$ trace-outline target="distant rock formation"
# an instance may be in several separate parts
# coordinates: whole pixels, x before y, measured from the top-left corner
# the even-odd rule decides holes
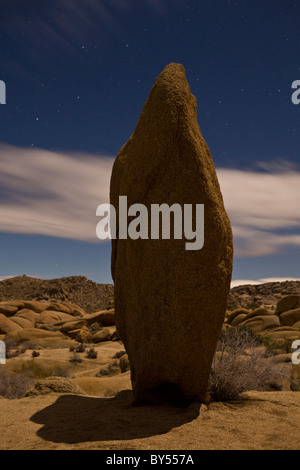
[[[232,288],[230,292],[228,304],[228,309],[233,310],[240,308],[254,309],[261,306],[265,306],[275,308],[279,299],[285,296],[294,296],[300,295],[300,281],[288,281],[280,282],[273,282],[256,285],[243,285]]]
[[[83,276],[74,276],[48,280],[43,280],[23,275],[4,280],[0,282],[0,301],[10,301],[15,299],[38,300],[44,300],[52,302],[56,301],[61,302],[69,302],[77,304],[88,313],[92,313],[99,310],[113,307],[113,285],[109,284],[98,284],[90,280]]]
[[[130,363],[133,388],[137,399],[153,402],[161,400],[184,405],[194,400],[205,401],[212,359],[224,319],[231,278],[233,249],[231,227],[225,209],[213,162],[208,147],[202,136],[197,122],[196,99],[191,93],[182,64],[169,64],[156,81],[145,104],[134,133],[120,151],[115,161],[112,174],[110,200],[118,212],[119,195],[127,195],[129,206],[135,203],[145,204],[149,212],[151,204],[194,204],[205,204],[205,238],[204,247],[197,251],[185,250],[186,239],[157,240],[149,239],[130,240],[118,239],[112,241],[112,273],[115,284],[115,310],[117,330],[126,348]]]
[[[235,327],[239,326],[246,327],[252,330],[256,335],[265,336],[275,341],[278,346],[284,344],[291,346],[292,342],[295,340],[300,340],[300,295],[289,295],[280,299],[277,304],[276,310],[269,310],[265,308],[257,308],[253,310],[248,310],[243,308],[239,308],[228,314],[226,319],[225,326],[229,325]]]
[[[114,309],[98,311],[92,314],[88,314],[81,308],[77,305],[68,302],[60,303],[52,303],[43,301],[13,300],[0,302],[0,340],[11,341],[16,344],[27,342],[32,342],[41,347],[50,347],[59,344],[66,347],[71,346],[76,346],[75,342],[81,343],[88,342],[99,343],[105,341],[114,341],[119,339],[115,328]]]

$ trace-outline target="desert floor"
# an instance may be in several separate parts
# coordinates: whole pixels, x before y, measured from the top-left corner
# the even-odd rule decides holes
[[[93,396],[64,395],[52,394],[15,400],[0,399],[1,433],[0,449],[100,449],[123,450],[139,449],[154,450],[203,449],[278,449],[283,450],[300,448],[300,392],[249,392],[240,401],[229,404],[215,403],[208,407],[195,404],[186,409],[166,407],[133,406],[132,390],[123,390],[112,398],[101,398]]]

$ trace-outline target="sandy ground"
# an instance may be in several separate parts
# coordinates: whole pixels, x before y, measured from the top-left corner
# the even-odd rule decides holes
[[[106,342],[95,346],[98,353],[97,359],[87,359],[85,354],[81,354],[82,363],[71,365],[69,361],[72,355],[68,349],[45,349],[40,351],[40,357],[33,359],[40,367],[61,367],[71,373],[73,379],[87,395],[53,394],[25,398],[18,400],[8,400],[0,397],[0,413],[1,431],[0,450],[9,449],[91,449],[124,450],[140,449],[151,450],[244,449],[300,449],[300,392],[251,392],[238,401],[230,403],[214,403],[209,406],[195,404],[186,409],[168,407],[134,406],[130,380],[130,372],[109,377],[95,377],[100,369],[115,361],[115,354],[123,349],[123,345],[117,342]],[[6,370],[15,371],[27,361],[32,361],[30,350],[21,356],[7,361]]]
[[[79,355],[83,363],[72,365],[69,362],[73,355],[68,348],[54,349],[46,349],[39,350],[40,357],[34,359],[34,362],[42,367],[48,368],[54,370],[57,368],[62,368],[67,371],[74,377],[88,376],[93,376],[103,368],[107,367],[110,363],[115,362],[114,355],[118,352],[124,350],[124,346],[118,342],[104,342],[97,345],[92,345],[98,354],[97,359],[87,359],[85,353]],[[12,359],[8,359],[5,368],[11,371],[17,371],[18,368],[27,361],[32,361],[32,350],[27,350],[24,354]]]
[[[229,404],[217,403],[211,404],[209,408],[195,404],[186,409],[163,407],[133,406],[132,390],[120,391],[115,398],[101,398],[93,396],[60,395],[54,394],[15,400],[0,399],[1,433],[0,449],[107,449],[111,450],[136,449],[167,450],[190,449],[278,449],[283,450],[300,448],[300,392],[251,392],[238,402]]]

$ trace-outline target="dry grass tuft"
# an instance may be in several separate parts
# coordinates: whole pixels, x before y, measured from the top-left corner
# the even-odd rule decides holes
[[[25,374],[21,373],[12,375],[6,371],[2,371],[0,375],[0,396],[9,399],[19,399],[25,397],[26,393],[34,384],[35,380],[32,376]]]
[[[214,359],[211,373],[209,389],[212,401],[220,401],[224,402],[236,399],[244,392],[252,390],[260,391],[275,390],[281,390],[280,380],[284,373],[285,367],[279,364],[273,364],[267,360],[269,353],[261,346],[261,342],[253,332],[246,328],[232,327],[221,334]]]

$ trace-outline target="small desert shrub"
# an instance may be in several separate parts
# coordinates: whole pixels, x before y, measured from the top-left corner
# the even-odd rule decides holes
[[[82,360],[79,355],[75,350],[73,354],[73,355],[69,361],[70,362],[74,364],[77,364],[82,363]]]
[[[233,311],[237,309],[238,308],[240,308],[240,304],[236,299],[232,298],[228,300],[227,310],[229,311]]]
[[[253,301],[246,303],[248,304],[243,305],[243,308],[245,308],[249,310],[253,310],[262,306],[262,303],[256,300],[253,300]]]
[[[113,357],[114,359],[118,359],[122,357],[122,356],[126,354],[126,351],[124,350],[122,351],[120,351],[116,353]]]
[[[76,354],[77,353],[84,353],[86,349],[85,345],[82,343],[75,349]]]
[[[249,327],[242,325],[237,326],[229,328],[221,332],[217,346],[216,350],[222,351],[224,348],[224,344],[228,349],[232,348],[242,350],[244,350],[258,346],[262,343],[262,338],[254,333]]]
[[[270,353],[278,354],[279,353],[284,353],[288,354],[292,352],[292,344],[294,340],[294,339],[289,338],[285,338],[273,339],[267,336],[263,336],[262,339],[262,343],[267,349]]]
[[[107,368],[103,369],[102,368],[96,376],[96,377],[111,376],[115,375],[119,373],[120,373],[120,369],[119,365],[117,361],[113,361],[115,362],[109,364]]]
[[[213,401],[229,401],[238,398],[241,393],[252,390],[274,390],[279,389],[278,380],[283,374],[280,365],[272,364],[266,358],[267,354],[261,346],[261,340],[250,330],[246,328],[232,327],[222,333],[219,339],[213,363],[210,380],[209,391]]]
[[[102,329],[102,327],[99,322],[95,322],[90,325],[90,330],[94,331],[98,331]]]
[[[0,375],[0,396],[9,399],[16,399],[23,398],[28,390],[32,387],[35,382],[34,378],[26,374],[20,374],[10,375],[7,371],[3,371]]]
[[[19,350],[19,346],[17,342],[14,340],[10,339],[5,341],[6,353],[6,357],[7,359],[16,357],[20,354]]]
[[[92,348],[88,350],[86,356],[89,359],[96,359],[98,356],[98,352],[93,348]]]
[[[32,357],[35,358],[40,356],[40,353],[34,350],[32,353]]]
[[[7,359],[17,357],[20,355],[25,353],[28,348],[27,344],[25,343],[20,344],[15,341],[16,340],[10,339],[5,341],[6,349],[6,355]]]
[[[262,343],[270,353],[276,353],[276,351],[281,350],[282,345],[280,342],[280,341],[275,340],[267,336],[262,336],[261,339]]]
[[[284,352],[284,353],[288,354],[292,352],[292,345],[294,341],[294,339],[288,338],[283,338],[285,339],[281,342],[280,347]]]

